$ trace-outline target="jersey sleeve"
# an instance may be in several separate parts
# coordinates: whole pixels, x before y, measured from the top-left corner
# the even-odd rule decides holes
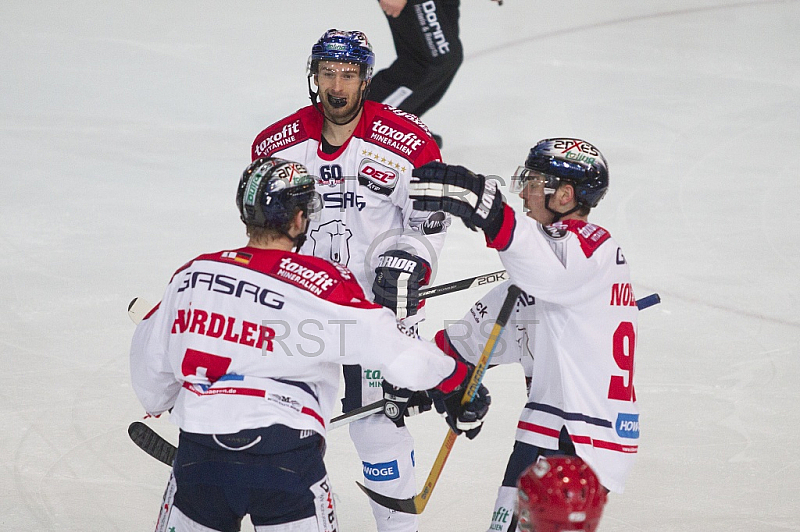
[[[132,339],[130,355],[130,366],[132,386],[135,393],[148,414],[158,415],[173,407],[182,385],[176,378],[167,355],[171,325],[165,305],[169,305],[168,297],[137,325]]]
[[[449,356],[476,364],[486,345],[508,291],[509,282],[505,282],[492,290],[474,304],[461,320],[446,322],[446,327],[435,335],[436,345]],[[524,346],[520,341],[522,337],[518,333],[525,325],[518,316],[518,307],[525,303],[523,298],[516,303],[515,311],[500,335],[489,365],[509,364],[519,362],[522,356]],[[521,298],[527,297],[524,293]]]
[[[339,345],[326,350],[326,356],[331,357],[340,364],[355,365],[381,369],[385,379],[397,386],[414,390],[425,390],[435,387],[452,375],[455,369],[454,361],[442,353],[433,342],[407,336],[398,330],[395,317],[391,310],[381,307],[354,307],[344,306],[336,310],[336,320],[330,320],[331,324],[340,327]]]
[[[380,368],[384,371],[385,378],[397,386],[417,390],[431,389],[453,374],[455,363],[443,354],[433,343],[409,337],[398,330],[395,316],[392,311],[368,300],[352,273],[345,267],[324,261],[318,258],[291,254],[292,261],[307,267],[307,271],[324,270],[335,285],[333,289],[314,295],[319,305],[312,308],[321,315],[329,316],[328,327],[337,328],[333,335],[335,340],[325,345],[320,361]],[[302,288],[302,285],[278,274],[284,280]]]

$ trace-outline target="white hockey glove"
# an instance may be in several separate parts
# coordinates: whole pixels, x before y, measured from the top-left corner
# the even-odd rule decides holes
[[[399,320],[416,314],[421,304],[419,297],[419,288],[428,283],[431,275],[431,268],[428,262],[422,258],[401,250],[390,250],[380,256],[378,265],[375,269],[375,279],[373,283],[374,300],[377,304],[392,309]]]
[[[482,229],[490,241],[496,240],[506,219],[506,211],[504,199],[498,188],[498,183],[479,174],[475,174],[462,166],[449,165],[434,161],[413,170],[410,191],[414,209],[426,211],[435,211],[442,210],[456,216],[460,217],[467,227],[473,230]]]

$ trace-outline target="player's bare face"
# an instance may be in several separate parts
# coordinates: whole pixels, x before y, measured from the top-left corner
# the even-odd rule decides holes
[[[347,63],[329,62],[320,62],[316,82],[318,86],[320,99],[326,116],[335,123],[343,122],[353,117],[359,109],[362,92],[367,83],[360,78],[360,66]]]

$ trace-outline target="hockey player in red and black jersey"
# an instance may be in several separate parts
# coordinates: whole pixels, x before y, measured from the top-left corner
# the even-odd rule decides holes
[[[328,30],[313,46],[308,65],[308,89],[313,103],[261,131],[253,141],[251,157],[276,156],[302,162],[315,177],[324,204],[319,219],[310,223],[307,240],[300,252],[347,266],[374,301],[395,311],[400,327],[414,338],[417,324],[424,316],[423,302],[418,297],[419,288],[429,283],[450,222],[450,216],[441,211],[431,213],[415,210],[407,192],[413,169],[442,157],[426,126],[415,116],[384,104],[366,100],[376,59],[366,36],[359,31]],[[427,397],[390,386],[374,365],[345,367],[344,412],[372,403],[385,396],[410,408],[387,409],[387,416],[374,415],[350,424],[350,434],[363,465],[366,486],[375,492],[395,498],[407,499],[416,495],[412,438],[404,423],[403,412],[431,409]],[[393,513],[370,500],[379,532],[416,532],[416,515]],[[368,473],[392,470],[390,476]],[[374,466],[389,463],[391,468]]]
[[[605,196],[609,182],[607,162],[594,145],[576,138],[554,138],[537,142],[514,177],[510,189],[521,196],[528,214],[515,213],[505,202],[495,182],[462,167],[434,163],[415,170],[411,193],[417,208],[446,211],[462,218],[469,227],[482,229],[489,247],[497,249],[511,281],[525,291],[503,334],[504,350],[493,355],[492,364],[521,362],[532,369],[529,397],[518,422],[515,444],[496,501],[490,531],[515,531],[513,512],[517,480],[523,470],[545,454],[579,455],[596,473],[603,487],[613,492],[621,493],[638,451],[639,417],[633,382],[638,310],[631,286],[630,270],[621,249],[607,230],[588,221],[589,212]],[[475,360],[488,330],[485,322],[494,320],[507,287],[500,285],[475,304],[484,312],[471,312],[436,335],[437,343],[454,357]]]
[[[310,221],[320,212],[321,202],[312,178],[301,164],[275,158],[260,158],[247,167],[238,185],[237,204],[249,238],[248,246],[197,256],[174,274],[160,303],[139,324],[133,336],[130,360],[133,389],[148,414],[157,415],[170,410],[170,421],[181,427],[178,450],[156,530],[238,532],[242,517],[248,513],[257,530],[327,532],[338,530],[333,496],[323,461],[325,433],[337,397],[341,364],[359,364],[376,369],[400,386],[425,391],[448,409],[448,423],[454,431],[472,433],[479,429],[490,402],[485,390],[463,408],[455,405],[469,379],[470,367],[445,356],[433,343],[410,338],[398,330],[393,312],[370,301],[347,267],[291,251],[303,244]]]

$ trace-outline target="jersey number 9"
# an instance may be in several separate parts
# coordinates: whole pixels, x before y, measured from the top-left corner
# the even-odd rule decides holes
[[[627,377],[618,375],[612,375],[610,381],[608,394],[608,398],[613,400],[628,401],[635,401],[636,399],[633,383],[634,367],[635,337],[636,335],[634,325],[630,322],[621,322],[614,333],[613,338],[613,356],[616,363],[619,368],[628,373]]]

